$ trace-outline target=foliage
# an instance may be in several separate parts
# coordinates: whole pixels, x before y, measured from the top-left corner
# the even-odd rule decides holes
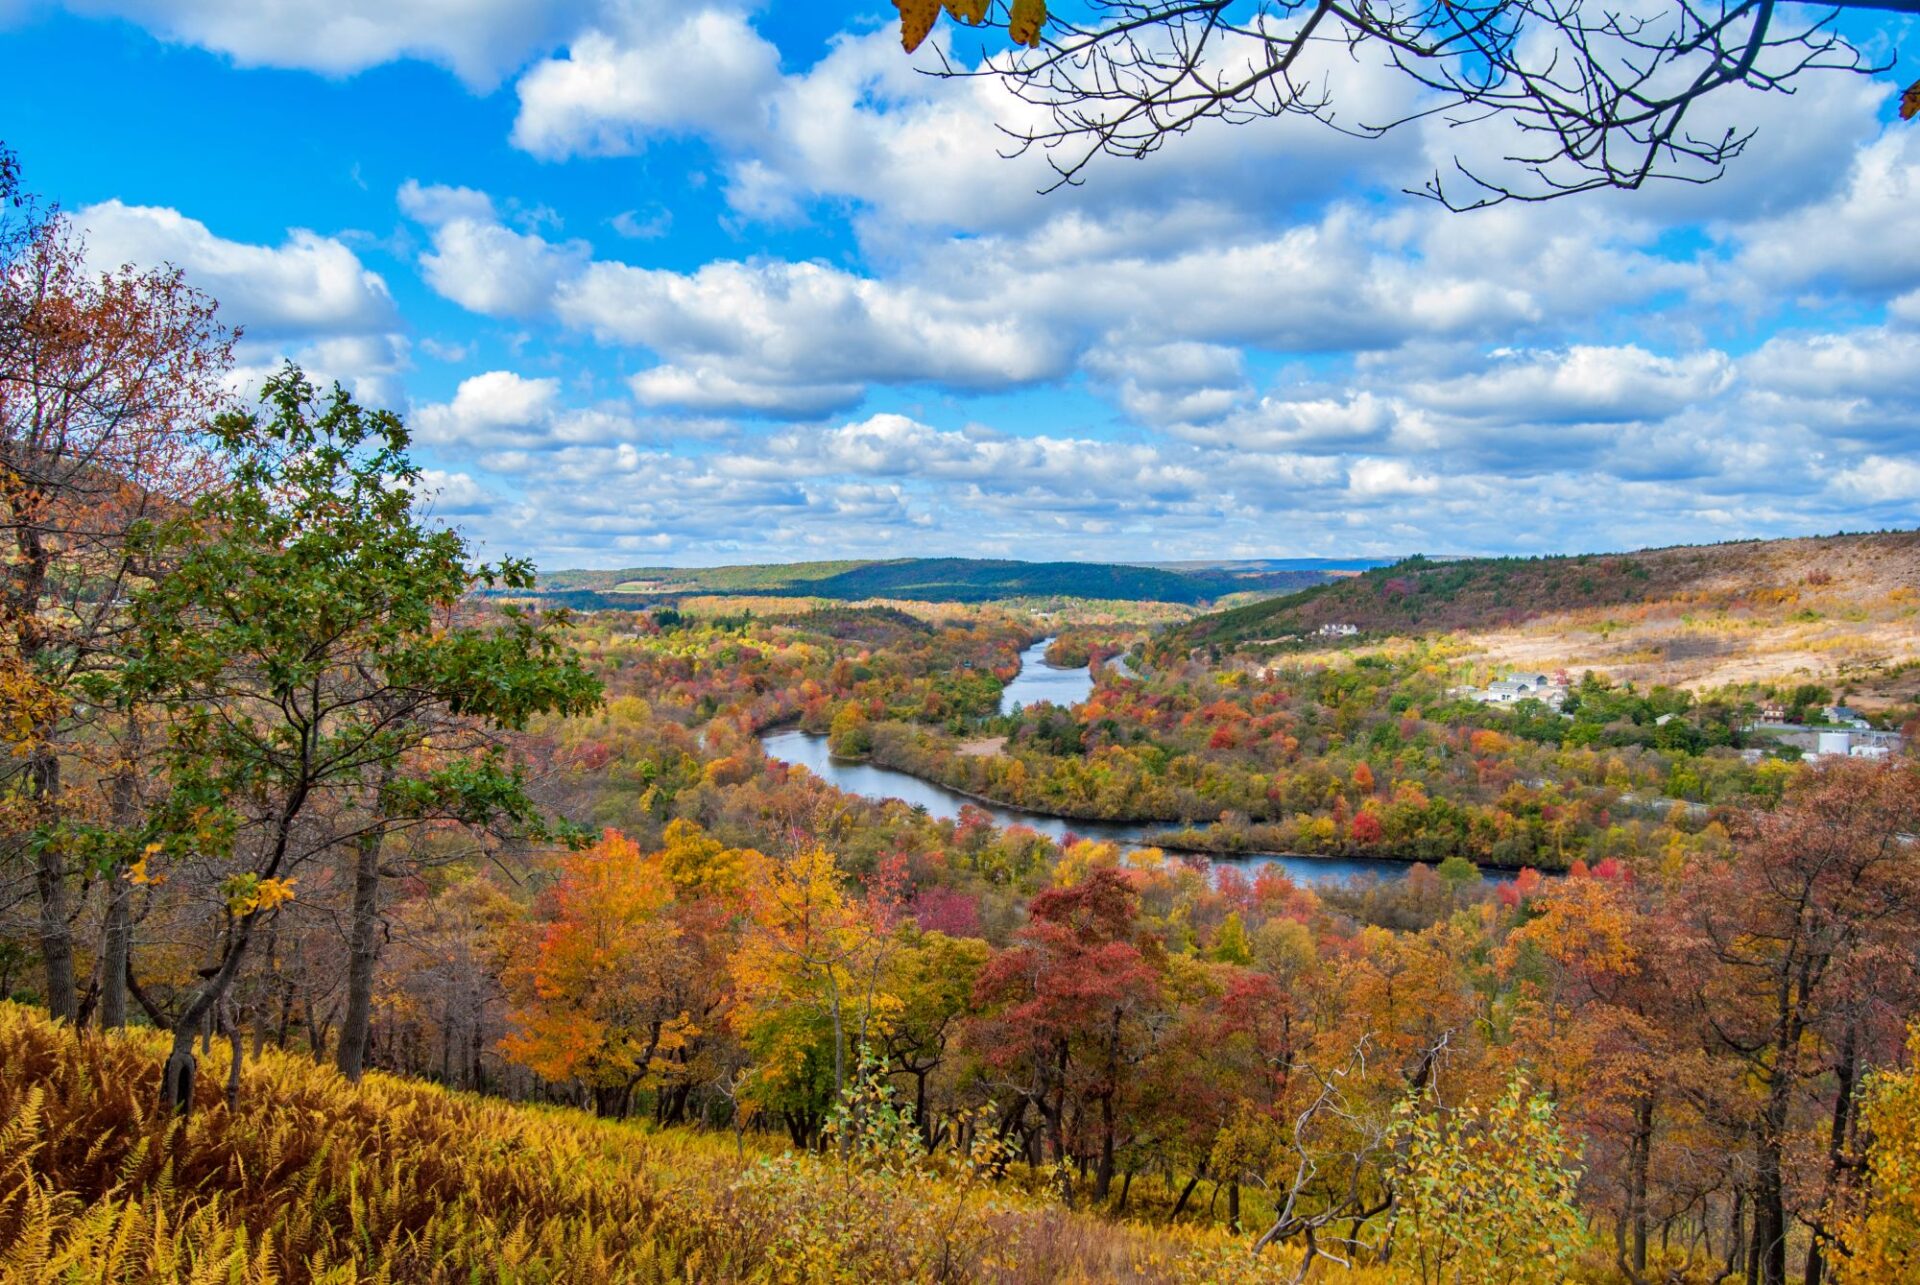
[[[1413,1267],[1422,1285],[1462,1279],[1465,1272],[1482,1282],[1525,1282],[1563,1274],[1573,1265],[1585,1233],[1575,1203],[1575,1151],[1564,1139],[1550,1100],[1516,1079],[1495,1104],[1447,1114],[1431,1110],[1410,1099],[1398,1109],[1395,1130],[1402,1153],[1394,1218],[1397,1254]]]
[[[1833,1263],[1838,1280],[1849,1285],[1912,1279],[1920,1270],[1920,1023],[1916,1023],[1909,1034],[1907,1068],[1879,1074],[1865,1091],[1860,1116],[1862,1135],[1869,1139],[1866,1191],[1851,1207],[1833,1211],[1841,1216],[1837,1239],[1843,1250]]]
[[[799,1155],[749,1164],[718,1140],[450,1092],[373,1073],[355,1087],[302,1057],[269,1052],[246,1070],[240,1109],[229,1111],[209,1082],[191,1119],[175,1122],[149,1105],[166,1046],[147,1034],[85,1039],[13,1005],[0,1005],[0,1283],[197,1281],[463,1284],[479,1278],[536,1282],[804,1282],[926,1279],[960,1282],[1155,1282],[1256,1279],[1238,1270],[1197,1274],[1199,1263],[1244,1264],[1244,1252],[1217,1235],[1114,1226],[917,1167],[906,1176]]]

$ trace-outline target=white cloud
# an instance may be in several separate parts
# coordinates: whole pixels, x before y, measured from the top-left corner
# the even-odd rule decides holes
[[[560,393],[558,381],[550,378],[528,379],[508,370],[490,371],[461,381],[450,403],[426,406],[414,412],[413,425],[422,442],[437,445],[491,445],[506,441],[544,440]]]
[[[512,131],[513,144],[535,155],[554,160],[574,155],[622,155],[638,151],[655,132],[693,131],[741,141],[755,135],[764,112],[762,103],[779,79],[779,52],[735,12],[697,8],[674,22],[642,21],[634,15],[611,31],[595,26],[573,37],[565,56],[540,62],[516,84],[521,106]]]
[[[1406,392],[1408,399],[1428,408],[1465,418],[1502,423],[1610,423],[1663,418],[1724,391],[1732,381],[1732,362],[1717,350],[1664,358],[1634,345],[1615,347],[1577,345],[1559,352],[1508,352],[1485,370],[1411,385]]]
[[[1440,479],[1431,475],[1417,473],[1406,461],[1394,459],[1364,458],[1353,463],[1348,472],[1348,490],[1352,495],[1365,499],[1384,497],[1430,495],[1440,491]]]
[[[606,342],[644,345],[669,357],[676,366],[716,369],[729,379],[757,385],[935,381],[958,387],[1001,387],[1059,375],[1066,369],[1071,342],[986,301],[955,300],[909,287],[891,285],[820,263],[715,261],[689,275],[600,261],[561,286],[556,306],[560,318]]]
[[[496,317],[530,317],[546,312],[561,281],[583,270],[591,254],[585,242],[552,243],[533,233],[518,232],[499,223],[490,197],[470,189],[421,185],[410,179],[399,191],[401,210],[428,227],[433,247],[418,259],[426,280],[436,292],[474,312]]]
[[[169,208],[129,205],[115,199],[84,208],[74,216],[87,237],[89,260],[98,267],[175,265],[190,282],[218,299],[225,319],[243,325],[256,337],[372,333],[396,326],[397,312],[382,277],[364,267],[352,249],[339,240],[302,229],[293,229],[279,247],[238,242],[218,236],[203,223]]]
[[[1920,200],[1920,139],[1902,122],[1896,122],[1876,141],[1854,153],[1844,186],[1829,198],[1739,229],[1733,236],[1739,247],[1733,262],[1735,289],[1763,290],[1809,286],[1838,288],[1882,299],[1920,285],[1920,246],[1911,234],[1912,212]]]
[[[441,517],[483,514],[491,512],[499,502],[499,497],[466,473],[424,468],[422,472],[420,491],[427,496],[432,512]]]
[[[303,69],[343,76],[402,58],[421,59],[448,68],[474,89],[485,89],[569,32],[594,5],[586,0],[548,0],[535,4],[519,0],[65,0],[69,8],[81,13],[125,18],[170,41],[197,46],[228,55],[241,65]]]
[[[636,399],[645,405],[679,407],[693,412],[758,414],[781,418],[811,418],[857,406],[866,393],[861,383],[753,383],[712,368],[665,365],[634,374],[628,384]]]
[[[1920,461],[1871,455],[1835,475],[1833,484],[1842,494],[1873,504],[1894,504],[1904,508],[1903,520],[1911,522],[1920,511]]]

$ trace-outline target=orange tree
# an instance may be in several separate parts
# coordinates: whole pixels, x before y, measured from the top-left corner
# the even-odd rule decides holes
[[[625,1117],[635,1092],[701,1032],[695,1015],[707,1007],[699,994],[706,984],[695,942],[679,916],[675,885],[661,857],[642,854],[635,843],[610,829],[593,847],[561,857],[558,882],[545,894],[544,912],[515,950],[505,978],[515,1030],[501,1045],[505,1055],[553,1082],[575,1082],[590,1092],[598,1114]]]

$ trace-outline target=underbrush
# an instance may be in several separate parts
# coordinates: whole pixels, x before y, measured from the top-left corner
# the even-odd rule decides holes
[[[844,1163],[807,1155],[753,1156],[726,1138],[601,1120],[573,1110],[514,1105],[372,1073],[357,1087],[302,1057],[270,1050],[244,1064],[238,1108],[225,1105],[226,1053],[216,1046],[203,1061],[193,1114],[181,1122],[155,1107],[166,1042],[150,1032],[79,1036],[20,1006],[0,1004],[0,1285],[64,1282],[394,1282],[793,1282],[940,1281],[1185,1282],[1291,1280],[1295,1255],[1252,1261],[1245,1240],[1212,1230],[1163,1229],[1099,1220],[962,1173]]]

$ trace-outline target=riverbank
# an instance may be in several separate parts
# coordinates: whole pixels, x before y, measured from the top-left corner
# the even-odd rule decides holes
[[[983,813],[999,827],[1024,826],[1059,842],[1073,838],[1112,842],[1130,848],[1158,847],[1174,855],[1205,859],[1218,867],[1246,871],[1268,866],[1279,867],[1301,883],[1318,884],[1361,878],[1398,879],[1422,862],[1433,864],[1437,857],[1412,855],[1406,857],[1288,850],[1210,850],[1197,846],[1165,845],[1152,841],[1168,824],[1163,820],[1134,824],[1033,812],[870,761],[840,759],[832,754],[826,737],[795,728],[761,735],[762,751],[777,761],[801,766],[838,788],[875,802],[896,801],[922,808],[939,819],[958,821],[967,807]],[[1485,875],[1499,882],[1516,876],[1519,870],[1476,863]]]

